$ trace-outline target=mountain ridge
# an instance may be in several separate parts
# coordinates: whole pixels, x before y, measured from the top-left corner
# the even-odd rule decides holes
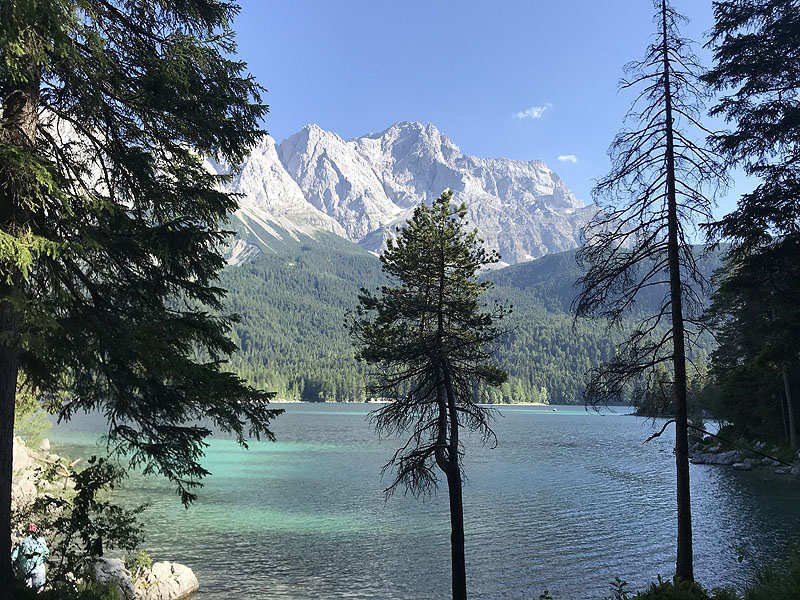
[[[398,225],[402,225],[420,203],[431,202],[446,189],[454,189],[456,201],[466,203],[469,217],[490,249],[498,249],[506,264],[514,264],[579,246],[581,228],[597,208],[585,205],[574,196],[562,179],[541,160],[520,161],[502,158],[481,158],[463,154],[450,138],[433,125],[403,121],[382,130],[347,140],[312,123],[278,144],[267,135],[248,156],[225,189],[240,195],[240,209],[235,213],[233,226],[239,238],[231,247],[232,263],[270,250],[271,223],[295,235],[313,236],[315,231],[329,231],[378,254]],[[229,166],[209,163],[218,172],[230,172]]]

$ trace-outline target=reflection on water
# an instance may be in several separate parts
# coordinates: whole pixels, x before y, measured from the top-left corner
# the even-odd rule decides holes
[[[157,560],[174,560],[191,565],[201,582],[200,599],[277,598],[442,599],[449,595],[449,535],[446,486],[425,502],[398,494],[384,502],[380,470],[398,444],[394,439],[377,440],[370,427],[364,405],[288,405],[287,412],[274,423],[279,443],[253,443],[247,452],[228,439],[214,439],[202,464],[212,472],[192,509],[183,509],[167,481],[134,475],[120,494],[125,501],[149,503],[146,547]],[[669,435],[642,445],[651,432],[650,422],[616,413],[602,416],[571,407],[507,407],[494,422],[499,445],[492,450],[467,437],[465,505],[469,596],[480,599],[531,599],[547,588],[557,600],[601,598],[608,592],[608,585],[617,575],[639,588],[659,574],[670,576],[673,570],[675,536],[674,459]],[[800,485],[797,481],[706,465],[691,466],[696,577],[708,587],[732,582],[741,588],[758,561],[781,553],[787,541],[800,535]],[[53,431],[57,452],[76,457],[99,452],[88,431],[102,431],[102,421],[95,417],[82,417]],[[740,565],[734,546],[747,548],[747,560]]]

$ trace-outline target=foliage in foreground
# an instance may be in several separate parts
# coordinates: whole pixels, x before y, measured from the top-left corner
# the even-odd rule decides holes
[[[676,580],[665,580],[660,576],[644,590],[638,592],[631,590],[628,583],[618,577],[610,585],[611,594],[601,600],[797,600],[800,596],[800,546],[793,546],[786,557],[772,564],[767,564],[759,569],[753,581],[746,589],[742,595],[737,594],[732,587],[718,587],[708,590],[696,582]],[[546,590],[538,596],[538,600],[557,600]]]
[[[145,552],[134,554],[144,537],[139,517],[146,507],[124,508],[112,502],[110,493],[126,477],[126,470],[112,462],[102,458],[91,457],[86,468],[78,472],[70,470],[66,479],[61,475],[61,464],[57,464],[44,476],[54,489],[60,488],[60,492],[40,495],[31,507],[13,516],[14,523],[34,522],[45,532],[51,552],[48,562],[47,583],[53,598],[80,598],[109,600],[111,592],[102,586],[92,585],[89,576],[94,541],[101,537],[104,549],[121,551],[129,555],[133,566],[144,565],[148,558]]]

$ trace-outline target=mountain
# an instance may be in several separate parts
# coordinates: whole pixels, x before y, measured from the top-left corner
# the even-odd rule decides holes
[[[318,231],[331,232],[373,252],[379,252],[396,227],[410,217],[416,205],[436,199],[446,188],[454,189],[456,201],[466,203],[469,217],[490,249],[498,249],[505,264],[513,264],[579,246],[580,229],[596,209],[577,200],[561,179],[541,161],[520,161],[505,159],[485,159],[464,155],[454,143],[430,124],[400,122],[381,132],[349,140],[310,124],[278,145],[267,136],[248,157],[227,189],[240,195],[241,206],[231,223],[239,238],[230,247],[230,262],[236,265],[260,253],[274,253],[277,246],[295,246]],[[227,165],[211,165],[217,172],[227,172]]]

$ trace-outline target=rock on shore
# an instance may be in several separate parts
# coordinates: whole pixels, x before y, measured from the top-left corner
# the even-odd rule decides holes
[[[789,474],[800,477],[800,450],[797,454],[797,460],[792,465],[788,465],[772,458],[764,456],[757,457],[754,452],[734,450],[722,451],[721,446],[708,438],[701,442],[697,442],[690,449],[690,461],[694,464],[704,464],[730,466],[734,469],[749,471],[755,469],[768,469],[779,476]],[[766,446],[765,442],[755,442],[752,447],[760,452],[764,451]],[[776,454],[780,450],[776,447],[771,450]]]
[[[185,598],[198,589],[198,580],[190,568],[177,563],[165,562],[154,563],[150,569],[139,569],[132,575],[121,558],[98,558],[94,565],[94,574],[98,582],[116,584],[125,600],[177,600]],[[39,495],[59,495],[74,489],[74,483],[70,476],[70,466],[64,458],[50,452],[49,442],[44,439],[37,452],[27,447],[21,438],[15,436],[13,448],[12,510],[21,511],[31,506]],[[13,528],[12,543],[19,542],[17,528]],[[57,473],[57,478],[46,474],[54,469]]]
[[[134,575],[126,568],[121,558],[99,558],[94,565],[94,577],[99,583],[116,585],[125,600],[177,600],[185,598],[198,589],[198,581],[191,569],[181,564],[168,562],[155,562],[150,569],[138,569]]]

